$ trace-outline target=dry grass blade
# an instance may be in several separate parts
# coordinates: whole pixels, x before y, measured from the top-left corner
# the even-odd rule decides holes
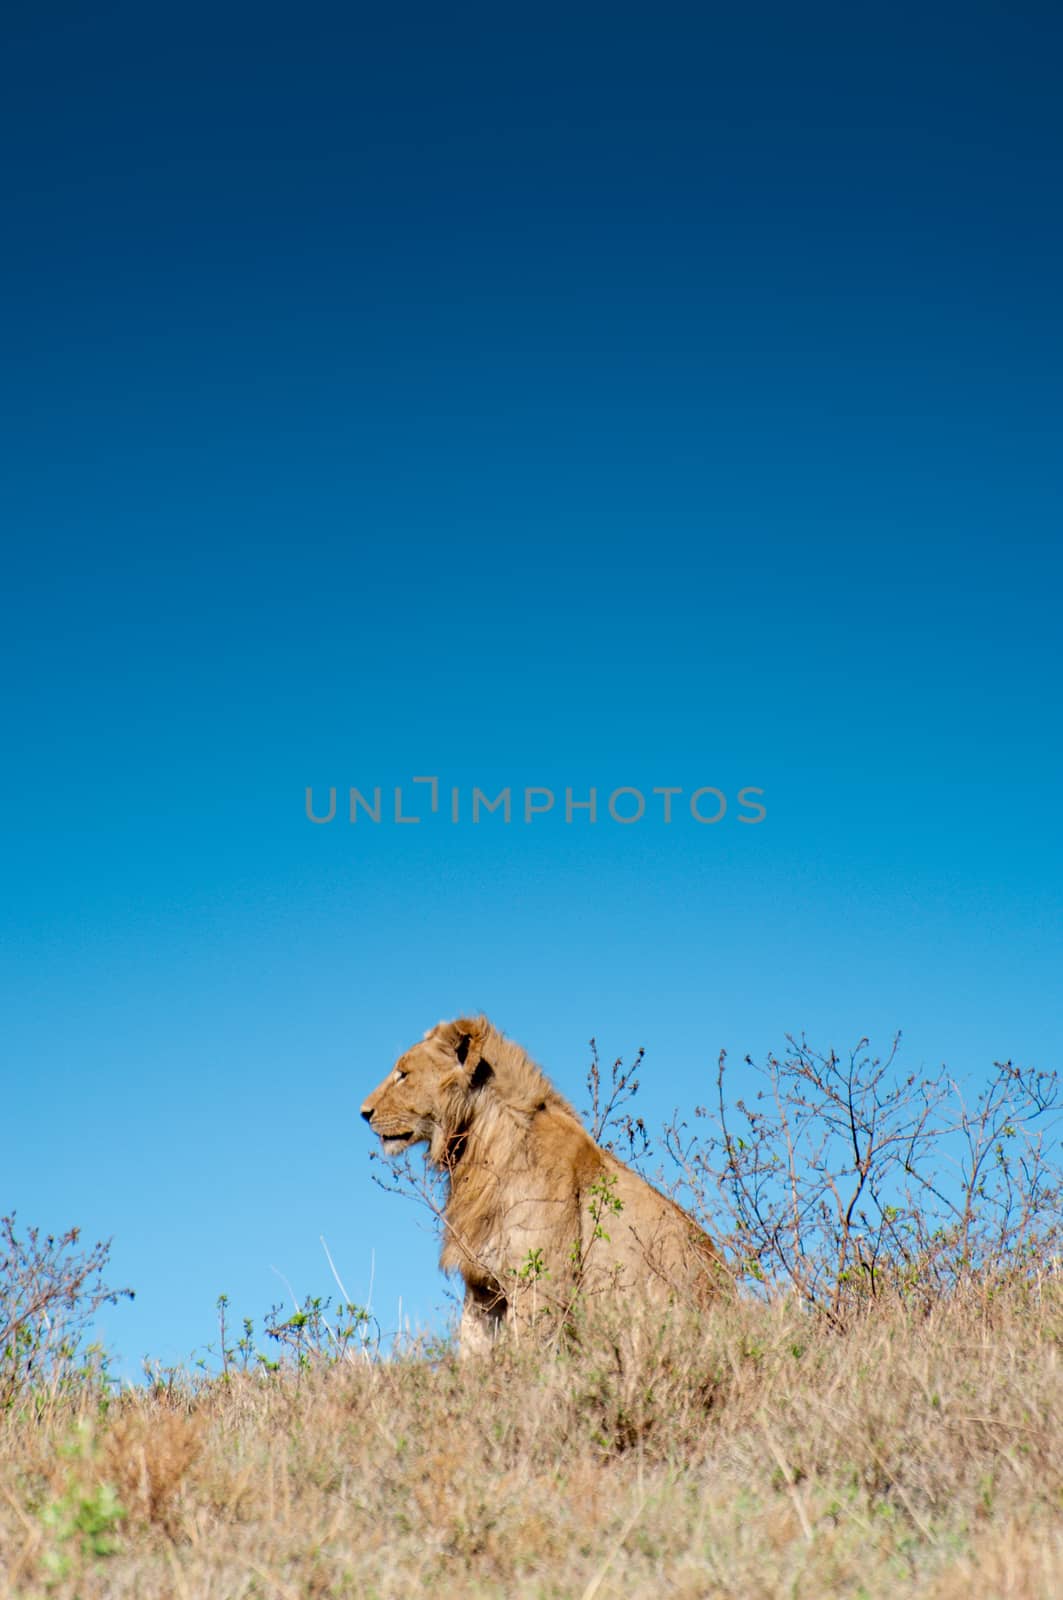
[[[768,1428],[766,1422],[761,1419],[761,1433],[784,1478],[792,1502],[799,1520],[805,1540],[810,1544],[814,1541],[813,1531],[793,1473],[778,1443]]]
[[[644,1509],[645,1499],[641,1498],[618,1534],[607,1556],[583,1591],[581,1600],[594,1600],[617,1555],[636,1524]]]

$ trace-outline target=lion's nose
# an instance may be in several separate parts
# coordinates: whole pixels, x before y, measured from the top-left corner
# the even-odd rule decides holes
[[[366,1122],[371,1122],[373,1111],[371,1107],[363,1106],[361,1110],[361,1115]]]

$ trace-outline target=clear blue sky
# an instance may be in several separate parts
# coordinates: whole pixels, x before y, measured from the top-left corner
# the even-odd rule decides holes
[[[376,1252],[374,1307],[385,1327],[444,1314],[432,1240],[412,1207],[375,1189],[358,1104],[402,1048],[440,1017],[482,1007],[578,1098],[592,1032],[607,1055],[647,1046],[644,1105],[651,1120],[698,1100],[719,1047],[761,1053],[798,1030],[822,1047],[905,1032],[904,1062],[976,1075],[996,1056],[1059,1065],[1061,972],[1060,723],[1061,21],[1054,7],[970,4],[874,11],[848,6],[472,8],[87,7],[25,8],[5,21],[0,115],[7,166],[3,256],[4,723],[0,1204],[45,1227],[114,1236],[114,1271],[139,1297],[106,1323],[124,1361],[179,1358],[211,1338],[217,1293],[256,1318],[279,1294],[332,1288],[319,1234],[360,1299]],[[390,785],[423,773],[460,786],[680,786],[763,787],[769,816],[761,826],[587,822],[311,826],[303,790]]]

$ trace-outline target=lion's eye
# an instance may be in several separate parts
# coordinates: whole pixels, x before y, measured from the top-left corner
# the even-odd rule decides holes
[[[404,1070],[396,1069],[395,1072],[395,1081],[398,1083],[404,1081],[408,1075]]]

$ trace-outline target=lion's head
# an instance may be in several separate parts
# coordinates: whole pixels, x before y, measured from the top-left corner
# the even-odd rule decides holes
[[[429,1159],[441,1165],[450,1141],[462,1134],[474,1113],[477,1097],[492,1075],[492,1069],[481,1054],[489,1026],[483,1017],[440,1023],[398,1059],[393,1069],[364,1102],[361,1114],[381,1140],[385,1155],[398,1156],[417,1143],[429,1143]]]

